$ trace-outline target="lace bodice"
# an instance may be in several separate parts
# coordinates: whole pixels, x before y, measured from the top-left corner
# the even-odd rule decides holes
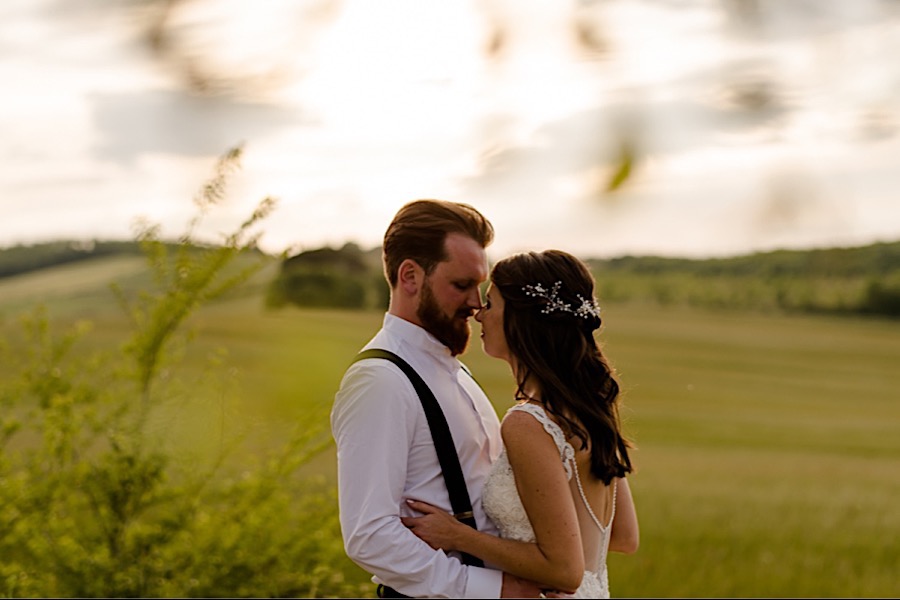
[[[534,417],[555,442],[568,479],[575,477],[581,501],[595,524],[601,531],[601,550],[599,564],[595,571],[586,571],[581,585],[574,596],[589,598],[608,598],[609,594],[606,561],[612,522],[615,512],[615,486],[613,492],[613,505],[609,523],[602,525],[592,510],[585,496],[575,460],[575,449],[566,439],[563,431],[549,416],[540,405],[526,403],[515,405],[507,411],[507,415],[515,411],[526,412]],[[498,528],[502,537],[527,542],[536,542],[534,531],[517,490],[513,471],[504,448],[493,466],[483,489],[482,502],[485,511]]]

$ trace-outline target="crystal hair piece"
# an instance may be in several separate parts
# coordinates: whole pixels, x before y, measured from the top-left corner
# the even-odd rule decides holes
[[[534,285],[529,284],[522,287],[525,294],[531,297],[546,299],[546,304],[541,311],[544,314],[549,314],[555,312],[568,312],[580,318],[587,319],[591,317],[599,318],[600,314],[600,308],[594,299],[588,300],[576,293],[576,297],[581,304],[574,308],[571,304],[563,301],[559,296],[559,291],[562,285],[562,281],[557,281],[549,290],[539,283]]]

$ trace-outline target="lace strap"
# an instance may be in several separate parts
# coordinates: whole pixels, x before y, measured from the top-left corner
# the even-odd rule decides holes
[[[516,411],[525,412],[531,415],[542,424],[544,429],[554,440],[560,452],[561,457],[568,480],[571,480],[574,472],[578,489],[583,503],[595,525],[605,533],[611,526],[615,515],[617,490],[617,482],[614,478],[612,483],[613,487],[612,508],[609,523],[604,526],[594,512],[585,494],[576,462],[574,448],[566,439],[564,433],[559,425],[549,417],[544,408],[538,405],[529,403],[513,405],[506,413]]]
[[[532,416],[541,423],[544,429],[551,437],[559,450],[568,481],[572,479],[572,465],[574,465],[574,449],[570,443],[566,440],[564,433],[558,424],[553,421],[542,407],[538,405],[529,403],[513,405],[507,412],[507,414],[514,411],[526,412]]]

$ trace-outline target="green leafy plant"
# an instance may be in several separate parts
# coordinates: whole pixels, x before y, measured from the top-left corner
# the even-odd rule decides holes
[[[161,413],[176,414],[183,394],[176,393],[179,348],[187,344],[188,318],[204,305],[239,287],[263,264],[255,228],[275,208],[275,200],[266,197],[243,223],[219,244],[197,243],[194,233],[202,218],[224,198],[228,176],[238,167],[241,151],[238,147],[220,158],[214,175],[194,200],[198,212],[176,247],[161,240],[158,227],[144,223],[138,236],[154,285],[131,297],[120,288],[113,288],[132,325],[131,334],[117,353],[89,355],[80,351],[77,343],[92,331],[89,323],[80,322],[61,334],[54,332],[45,310],[38,308],[23,318],[23,338],[0,343],[11,376],[0,381],[0,595],[18,597],[166,597],[359,595],[359,584],[349,581],[333,566],[343,560],[334,492],[323,483],[302,475],[301,468],[330,443],[321,414],[311,415],[282,448],[237,474],[227,467],[228,450],[238,444],[225,445],[210,463],[177,456],[157,423]]]

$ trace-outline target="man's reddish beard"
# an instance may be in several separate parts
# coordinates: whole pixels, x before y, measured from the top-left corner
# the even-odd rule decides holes
[[[446,316],[438,304],[430,283],[426,278],[423,287],[420,302],[417,312],[417,316],[422,324],[423,328],[449,348],[453,356],[460,355],[466,350],[470,335],[470,328],[468,320],[459,320],[463,317],[468,317],[472,316],[472,310],[468,308],[460,310],[452,317]]]

